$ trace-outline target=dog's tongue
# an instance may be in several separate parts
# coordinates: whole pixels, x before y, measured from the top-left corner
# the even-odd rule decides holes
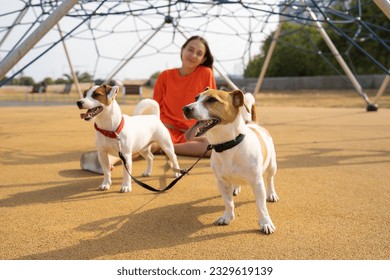
[[[90,113],[88,112],[86,113],[82,113],[80,114],[80,118],[86,120],[90,120],[92,118]]]
[[[189,141],[193,139],[198,134],[199,130],[199,128],[203,126],[205,122],[206,121],[198,121],[198,122],[187,130],[184,135],[186,140]]]
[[[80,116],[81,119],[88,120],[92,118],[90,110],[89,110],[85,113],[81,113]]]

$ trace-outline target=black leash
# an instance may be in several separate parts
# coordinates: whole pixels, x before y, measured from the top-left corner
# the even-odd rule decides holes
[[[232,148],[241,143],[245,136],[246,135],[240,134],[234,139],[230,141],[220,144],[213,145],[209,144],[204,152],[196,161],[191,167],[187,169],[179,170],[181,175],[173,180],[168,186],[163,189],[156,189],[149,185],[138,180],[132,176],[127,167],[127,161],[124,155],[122,154],[120,140],[118,134],[115,133],[119,152],[119,156],[122,161],[127,172],[130,176],[133,181],[140,186],[150,191],[161,193],[166,191],[172,188],[184,175],[188,174],[197,163],[203,158],[204,158],[208,151],[213,149],[219,153]]]
[[[205,151],[202,156],[197,159],[197,160],[190,168],[186,169],[180,170],[181,175],[172,181],[168,186],[163,189],[156,189],[150,186],[149,185],[138,180],[134,177],[132,176],[127,167],[127,161],[125,157],[121,152],[119,149],[119,156],[123,163],[127,172],[134,181],[136,183],[140,186],[150,191],[161,193],[166,191],[170,189],[185,175],[191,171],[194,166],[206,155],[209,150],[213,149],[213,146],[209,145],[208,145]]]

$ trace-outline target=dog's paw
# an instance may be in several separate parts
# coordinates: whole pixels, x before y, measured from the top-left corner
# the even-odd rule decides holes
[[[259,223],[260,227],[260,231],[263,233],[268,235],[269,234],[273,234],[276,229],[277,228],[273,225],[272,221],[267,221],[269,222],[261,223],[261,222]]]
[[[142,174],[143,177],[150,177],[151,176],[151,172],[147,171],[144,171]]]
[[[260,231],[263,233],[268,235],[269,234],[275,233],[274,232],[276,229],[274,225],[266,224],[267,225],[263,225],[260,227]]]
[[[235,217],[229,217],[225,215],[223,216],[218,218],[214,223],[216,225],[229,225],[230,223],[234,218]]]
[[[275,202],[279,201],[279,198],[277,194],[275,193],[271,194],[270,193],[267,197],[267,201],[270,202]]]
[[[241,191],[241,186],[237,186],[233,188],[233,196],[237,196]]]
[[[102,183],[99,187],[99,190],[103,191],[111,189],[110,188],[110,184],[106,183]]]
[[[131,192],[132,191],[132,187],[127,185],[128,186],[122,186],[120,192],[122,193]]]

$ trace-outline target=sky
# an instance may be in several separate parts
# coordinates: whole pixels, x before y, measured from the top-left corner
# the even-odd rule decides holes
[[[247,11],[229,5],[212,10],[201,7],[179,7],[176,13],[172,12],[175,28],[173,24],[165,24],[159,31],[155,31],[162,23],[168,11],[164,8],[149,11],[135,16],[119,16],[111,15],[96,18],[89,22],[82,24],[82,18],[68,17],[62,18],[59,24],[63,34],[66,34],[77,26],[80,25],[65,42],[74,69],[80,73],[87,72],[95,78],[104,79],[112,75],[118,65],[122,65],[121,60],[134,56],[113,78],[123,80],[147,79],[155,72],[180,66],[180,48],[186,39],[182,34],[186,36],[200,35],[206,38],[217,62],[215,66],[227,75],[242,75],[244,67],[248,60],[255,55],[259,54],[262,43],[269,34],[276,28],[277,18],[270,17],[268,13],[261,12],[259,17],[248,19]],[[31,76],[37,82],[49,77],[56,79],[70,73],[70,69],[62,43],[59,43],[22,72],[24,76]],[[22,20],[23,24],[15,26],[0,46],[0,61],[9,53],[19,40],[22,45],[31,33],[25,32],[42,11],[38,8],[30,8]],[[60,39],[59,32],[57,26],[49,32],[7,73],[8,77],[20,70]],[[18,0],[0,0],[0,43],[6,33],[7,27],[11,26],[24,3]],[[226,19],[213,16],[218,10],[228,15]],[[87,6],[89,12],[96,7],[96,3]],[[106,6],[98,10],[102,12],[110,8]],[[146,44],[142,43],[151,38]],[[80,9],[78,13],[84,12]],[[35,26],[30,30],[35,30]]]

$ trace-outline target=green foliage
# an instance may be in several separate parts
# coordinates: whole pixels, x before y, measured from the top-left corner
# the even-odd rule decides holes
[[[283,23],[282,32],[280,36],[268,67],[266,76],[303,76],[326,75],[336,75],[343,72],[316,28],[308,25],[306,26],[290,23]],[[350,44],[347,40],[328,25],[324,25],[327,33],[351,69],[356,74],[380,74],[384,72],[358,49]],[[379,44],[363,26],[359,19],[357,9],[350,9],[356,18],[355,22],[335,26],[340,28],[351,38],[357,35],[357,43],[383,65],[390,67],[390,52],[383,47],[379,47]],[[365,21],[384,28],[380,30],[374,30],[379,37],[385,39],[390,28],[390,22],[384,14],[373,4],[362,6],[362,14]],[[244,72],[244,77],[258,77],[272,41],[273,34],[266,39],[263,45],[259,55],[255,56],[248,64]],[[362,26],[360,33],[356,35],[359,25]],[[357,2],[355,0],[350,3],[350,8]]]
[[[68,83],[68,80],[63,78],[59,78],[55,80],[54,83],[57,84],[64,84]]]
[[[283,26],[283,33],[279,38],[268,68],[267,71],[267,76],[305,76],[331,74],[332,69],[327,65],[319,54],[321,49],[317,50],[312,42],[316,42],[321,40],[320,35],[317,30],[311,27],[294,24],[284,23]],[[257,77],[259,74],[272,40],[273,35],[267,38],[263,46],[262,54],[257,56],[251,61],[249,63],[244,73],[244,76],[249,77]]]
[[[79,82],[82,83],[92,82],[93,78],[92,75],[86,72],[81,73],[81,75],[77,70],[75,73]],[[63,76],[67,77],[66,78],[65,83],[74,83],[72,74],[64,74]]]
[[[78,77],[79,82],[82,83],[92,82],[93,78],[92,75],[86,72],[82,72],[84,73],[81,73]]]
[[[52,78],[50,77],[46,77],[43,81],[46,85],[50,85],[54,84],[54,82]]]
[[[35,82],[33,78],[28,76],[23,76],[19,78],[15,78],[11,80],[6,84],[8,85],[19,85],[28,86],[32,86]],[[9,78],[5,77],[1,80],[3,81]]]
[[[388,68],[390,67],[390,52],[382,46],[364,26],[365,22],[359,20],[359,15],[357,6],[355,6],[357,1],[355,0],[350,4],[353,9],[351,9],[355,17],[356,21],[351,23],[336,26],[342,29],[349,37],[353,38],[356,34],[357,26],[361,26],[361,30],[358,34],[356,43],[369,53],[374,58],[381,64]],[[383,74],[383,71],[358,49],[354,46],[352,47],[346,39],[338,34],[334,29],[329,29],[328,34],[353,71],[358,74]],[[389,44],[389,37],[390,21],[382,11],[373,3],[369,5],[362,5],[362,17],[365,21],[370,22],[369,28],[374,29],[377,36]],[[378,29],[372,26],[373,25],[382,27]]]
[[[19,80],[19,85],[32,86],[34,83],[34,79],[32,77],[24,76],[25,77],[21,77]]]

